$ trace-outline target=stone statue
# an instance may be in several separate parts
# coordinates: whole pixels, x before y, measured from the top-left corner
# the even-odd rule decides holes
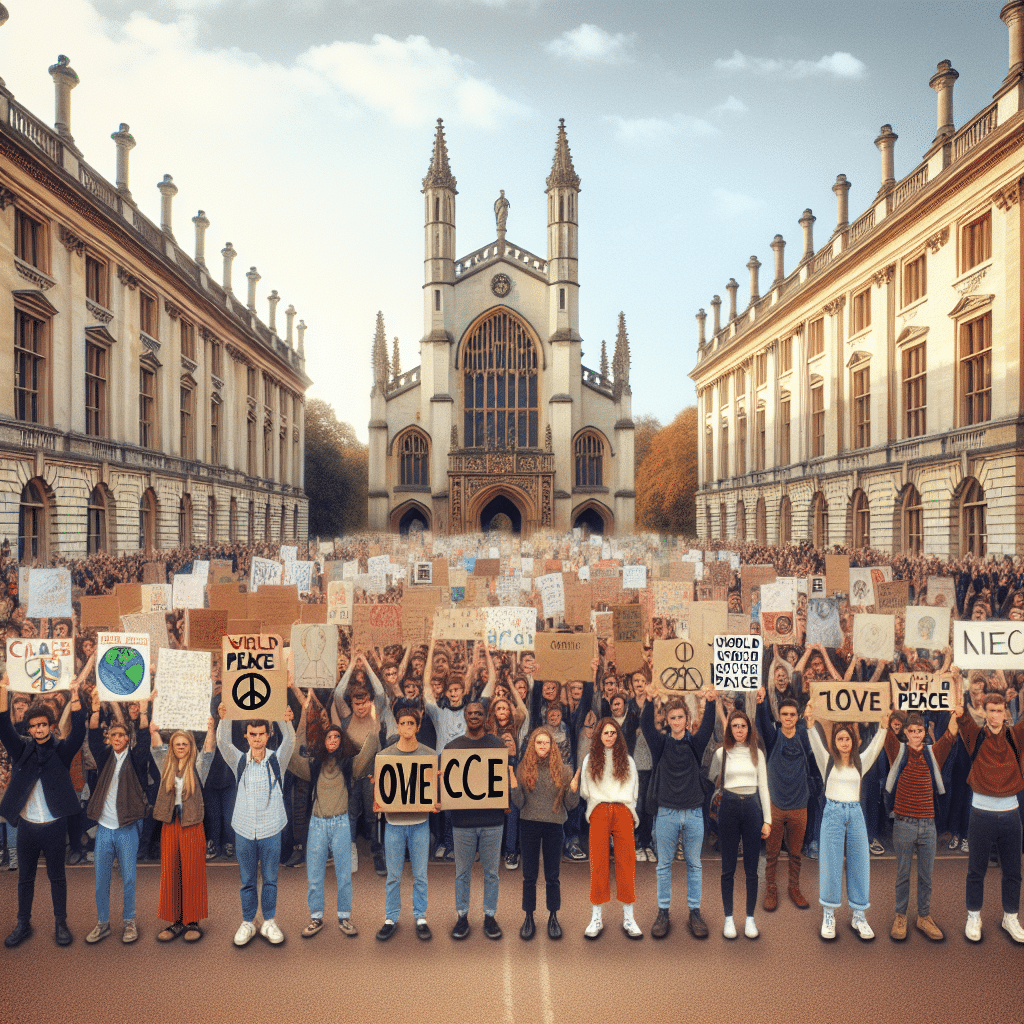
[[[498,235],[505,234],[508,211],[510,207],[510,203],[505,197],[504,189],[501,189],[499,198],[495,201],[494,206]]]

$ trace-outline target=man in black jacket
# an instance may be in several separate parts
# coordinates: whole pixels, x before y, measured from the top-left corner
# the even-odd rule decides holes
[[[39,853],[45,856],[55,918],[55,936],[58,945],[69,946],[74,939],[66,924],[67,888],[64,861],[67,833],[67,818],[81,810],[69,769],[86,736],[86,716],[81,707],[77,682],[71,685],[71,732],[65,741],[52,735],[56,721],[53,711],[47,704],[33,703],[25,714],[28,737],[19,736],[7,713],[6,677],[0,685],[0,741],[8,751],[12,764],[10,783],[0,804],[0,816],[18,823],[17,851],[19,860],[18,917],[15,929],[4,939],[7,947],[15,947],[31,934],[30,922]]]

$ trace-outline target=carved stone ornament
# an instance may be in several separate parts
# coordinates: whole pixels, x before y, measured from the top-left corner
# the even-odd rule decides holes
[[[117,275],[120,282],[131,290],[137,289],[139,285],[139,281],[137,277],[131,273],[123,266],[118,266]]]
[[[876,286],[880,288],[884,285],[889,283],[893,280],[895,271],[895,264],[890,264],[873,275],[873,280]]]
[[[944,244],[948,241],[950,234],[950,229],[946,227],[927,238],[925,244],[931,253],[935,255]]]
[[[826,315],[836,315],[845,307],[845,295],[832,300],[825,304],[822,311]],[[800,325],[801,329],[803,325]]]
[[[86,305],[89,312],[99,321],[103,323],[109,323],[113,318],[113,313],[97,303],[87,298]]]
[[[56,281],[43,272],[17,257],[14,260],[15,269],[20,276],[44,291],[56,285]]]
[[[15,193],[10,189],[5,186],[0,186],[0,211],[6,210],[8,206],[13,205],[17,198]]]
[[[987,275],[989,267],[986,267],[971,275],[960,282],[954,285],[956,291],[962,296],[975,291]]]
[[[213,333],[209,331],[206,327],[200,326],[198,330],[199,335],[202,340],[213,343],[217,340]]]
[[[453,452],[457,450],[458,446],[458,437],[457,426],[452,425],[450,439],[450,451]]]
[[[86,248],[86,244],[84,240],[75,234],[63,225],[59,225],[58,231],[59,239],[67,251],[80,257],[84,255]]]
[[[900,315],[901,322],[905,324],[915,319],[919,311],[920,307],[915,307]]]
[[[553,449],[552,444],[552,433],[550,424],[547,424],[545,431],[545,450],[550,453]]]
[[[506,297],[511,292],[512,284],[510,277],[506,274],[500,273],[493,276],[491,283],[491,289],[494,295],[500,298]]]
[[[188,373],[193,374],[198,370],[198,362],[182,354],[181,357],[181,365]]]
[[[993,194],[992,201],[1000,210],[1008,210],[1019,202],[1019,183],[1015,181],[1004,187]]]
[[[144,348],[148,351],[155,353],[159,352],[160,348],[160,342],[144,332],[140,332],[140,340]]]
[[[182,310],[168,300],[166,298],[164,304],[165,311],[171,319],[177,320],[182,315]]]
[[[973,314],[988,307],[994,299],[994,294],[970,294],[960,299],[947,316],[954,318],[962,318]]]

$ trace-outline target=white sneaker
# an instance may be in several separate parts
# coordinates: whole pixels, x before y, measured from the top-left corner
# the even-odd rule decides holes
[[[822,925],[820,934],[823,939],[832,940],[836,939],[836,926],[834,910],[831,908],[824,908]]]
[[[284,934],[276,923],[275,919],[271,918],[264,921],[260,929],[260,934],[272,944],[276,945],[284,942]]]
[[[863,914],[853,916],[851,923],[851,928],[858,936],[863,941],[870,941],[874,939],[875,935]]]
[[[723,936],[727,939],[737,939],[737,932],[733,916],[727,916],[725,918],[723,930]]]
[[[592,918],[584,933],[585,937],[589,939],[596,939],[603,929],[602,910],[601,906],[596,905],[593,907]]]
[[[635,858],[637,862],[646,863],[646,856],[645,852],[643,848],[638,845],[635,850]]]
[[[982,928],[981,915],[980,911],[968,911],[967,920],[965,930],[965,937],[970,941],[976,943],[981,941],[982,937]]]
[[[351,873],[356,873],[358,869],[358,851],[356,842],[354,840],[351,844]]]
[[[654,849],[650,847],[645,849],[646,859],[648,863],[657,863],[658,859],[657,855]]]
[[[1017,944],[1024,944],[1024,927],[1022,927],[1017,914],[1004,913],[1001,926]]]
[[[759,932],[754,919],[751,915],[746,918],[744,933],[748,939],[757,939],[759,936]]]
[[[623,928],[627,935],[632,939],[642,939],[643,932],[635,921],[632,904],[624,904],[623,909]]]
[[[239,947],[247,945],[256,934],[256,929],[253,922],[243,921],[234,935],[234,944]]]

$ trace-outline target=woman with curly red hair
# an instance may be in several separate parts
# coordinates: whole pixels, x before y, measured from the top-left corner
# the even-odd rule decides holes
[[[609,857],[609,839],[614,838],[617,898],[623,903],[623,928],[630,939],[642,939],[643,933],[634,919],[635,831],[638,820],[635,809],[638,795],[639,779],[633,759],[629,756],[625,738],[614,718],[607,717],[600,720],[594,730],[596,740],[583,763],[581,794],[587,801],[587,818],[590,823],[590,849],[592,918],[584,933],[587,939],[596,939],[603,928],[602,905],[610,900]]]

